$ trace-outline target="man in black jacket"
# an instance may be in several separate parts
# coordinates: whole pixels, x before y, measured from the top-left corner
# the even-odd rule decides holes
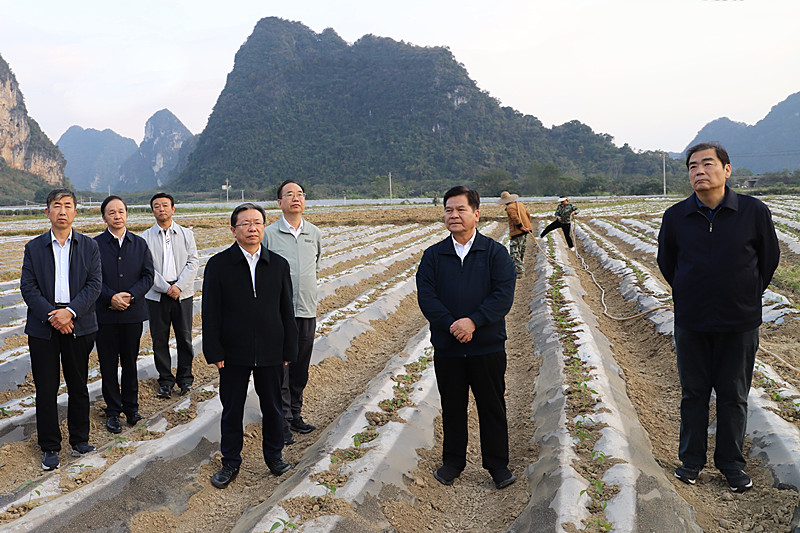
[[[498,490],[511,484],[517,479],[509,469],[508,431],[504,397],[506,360],[505,345],[506,335],[504,318],[512,306],[516,279],[516,270],[505,247],[477,232],[480,198],[477,191],[458,185],[444,195],[445,225],[452,235],[425,250],[417,274],[417,292],[420,309],[430,323],[437,383],[441,398],[443,427],[443,466],[434,472],[434,477],[444,485],[451,485],[465,467],[468,432],[467,402],[470,387],[474,395],[479,416],[482,463],[492,477]]]
[[[55,189],[48,194],[45,212],[51,223],[51,229],[28,242],[25,246],[20,285],[22,296],[28,308],[25,332],[28,336],[31,365],[36,392],[36,411],[38,442],[44,454],[42,464],[43,470],[52,470],[60,467],[59,454],[61,443],[57,399],[62,368],[69,396],[67,417],[72,456],[80,456],[95,449],[89,443],[89,397],[87,385],[88,359],[98,327],[95,312],[95,302],[100,292],[102,281],[100,258],[97,245],[94,240],[73,230],[72,224],[77,213],[77,207],[74,193],[67,189]]]
[[[664,214],[659,237],[658,262],[661,272],[672,287],[674,306],[674,331],[678,371],[682,389],[679,455],[682,464],[675,472],[676,478],[693,486],[706,462],[710,395],[713,387],[717,397],[717,426],[714,464],[725,476],[731,491],[742,492],[752,487],[752,480],[743,470],[746,464],[742,451],[746,427],[748,394],[751,383],[761,318],[761,295],[770,282],[779,261],[780,250],[769,210],[761,201],[749,196],[737,194],[725,185],[732,170],[728,153],[717,143],[702,143],[688,148],[686,162],[694,194],[669,208]]]
[[[238,474],[242,459],[244,407],[251,373],[262,413],[262,448],[265,461],[270,471],[278,477],[292,467],[281,459],[284,443],[281,389],[284,365],[296,360],[298,333],[294,315],[290,269],[286,260],[262,246],[265,226],[265,211],[259,206],[248,202],[236,207],[231,216],[231,229],[237,242],[211,258],[205,268],[202,303],[203,335],[203,350],[206,361],[219,369],[220,379],[219,395],[223,408],[221,419],[221,438],[222,468],[211,477],[211,484],[223,490]]]
[[[96,339],[96,343],[102,379],[102,393],[106,403],[107,429],[112,433],[121,433],[120,413],[125,413],[128,424],[134,426],[142,417],[138,411],[138,377],[136,364],[144,322],[148,318],[145,296],[153,284],[154,276],[153,260],[146,241],[126,230],[127,206],[119,196],[107,196],[101,205],[101,215],[108,229],[95,238],[99,248],[102,266],[103,284],[96,306],[96,312],[99,328]],[[118,378],[118,365],[121,366],[122,376],[121,387]]]

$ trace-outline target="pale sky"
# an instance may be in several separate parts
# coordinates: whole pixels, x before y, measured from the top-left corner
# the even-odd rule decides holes
[[[636,149],[681,151],[707,122],[722,116],[752,125],[766,115],[772,107],[800,89],[800,1],[796,0],[363,0],[213,0],[138,0],[134,2],[88,0],[0,0],[0,53],[16,74],[29,112],[54,142],[72,125],[102,130],[108,128],[141,143],[147,118],[162,108],[169,108],[194,134],[202,131],[233,66],[234,55],[260,18],[273,16],[300,22],[319,33],[329,26],[350,43],[369,33],[422,46],[447,46],[477,84],[504,105],[537,117],[548,127],[576,119]]]

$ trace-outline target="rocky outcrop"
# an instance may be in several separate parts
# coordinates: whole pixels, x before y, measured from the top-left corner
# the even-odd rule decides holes
[[[193,140],[193,135],[181,122],[178,118],[167,109],[162,109],[154,114],[147,122],[145,128],[145,136],[137,151],[119,167],[119,190],[146,190],[164,185],[174,174],[178,165],[185,165],[186,155],[181,156],[181,149],[187,141]]]
[[[11,168],[32,173],[40,177],[50,185],[60,185],[64,183],[64,169],[66,162],[60,151],[42,131],[38,124],[28,116],[23,97],[16,79],[8,64],[0,56],[0,155]]]

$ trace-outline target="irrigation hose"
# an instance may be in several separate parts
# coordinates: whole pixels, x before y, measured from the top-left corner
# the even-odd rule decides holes
[[[589,274],[593,282],[600,291],[600,298],[603,309],[603,315],[612,320],[619,321],[627,321],[645,316],[655,311],[663,309],[671,309],[670,305],[659,306],[642,312],[632,316],[624,317],[617,317],[612,315],[608,312],[608,308],[605,302],[605,290],[596,279],[594,274],[578,251],[575,245],[577,239],[574,233],[574,213],[570,213],[570,235],[573,240],[574,250],[576,255],[581,261],[584,271]],[[572,266],[558,261],[549,255],[541,246],[538,238],[535,237],[536,245],[542,253],[550,262],[571,268]]]

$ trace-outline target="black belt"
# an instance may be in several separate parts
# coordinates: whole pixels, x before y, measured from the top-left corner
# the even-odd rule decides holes
[[[69,303],[56,303],[54,304],[56,309],[63,309],[68,307]]]
[[[177,280],[173,281],[170,281],[166,282],[170,285],[173,285],[177,283]]]

